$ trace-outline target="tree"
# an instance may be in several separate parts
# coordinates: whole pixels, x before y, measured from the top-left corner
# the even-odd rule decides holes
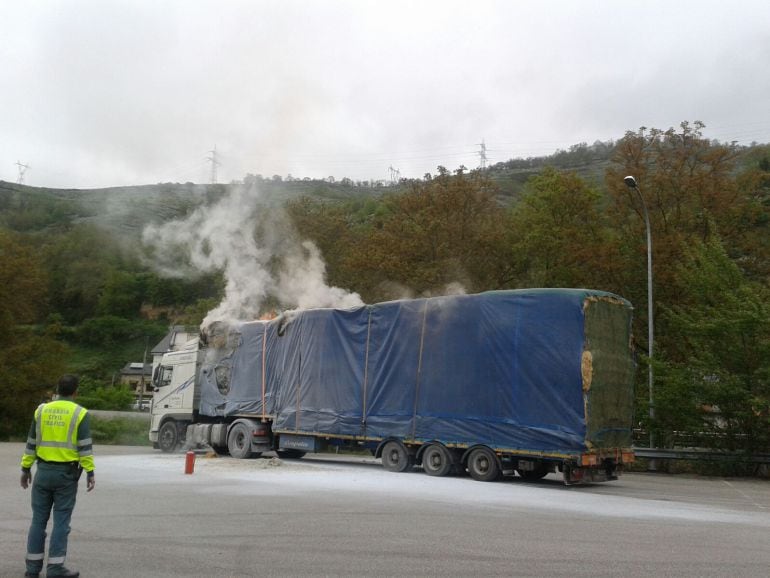
[[[45,256],[45,264],[50,276],[50,290],[52,305],[69,323],[76,323],[97,314],[100,298],[109,272],[122,268],[123,261],[121,248],[109,235],[95,227],[78,225],[63,235],[50,239],[43,252]]]
[[[86,377],[80,380],[80,384],[78,390],[78,403],[89,409],[108,410],[127,410],[134,399],[134,395],[128,386],[124,385],[110,386],[106,386],[90,378]]]
[[[129,319],[137,317],[147,292],[146,278],[136,273],[112,269],[106,272],[104,279],[104,285],[98,299],[97,311],[102,315],[111,315],[123,317]]]
[[[453,175],[441,167],[437,176],[411,182],[405,192],[388,196],[383,200],[384,208],[368,226],[360,230],[363,234],[344,259],[343,267],[356,274],[357,284],[352,287],[368,300],[379,300],[404,296],[399,289],[395,294],[392,287],[406,288],[415,294],[444,293],[448,284],[459,283],[468,291],[498,288],[507,266],[503,261],[500,245],[504,229],[503,211],[495,201],[495,186],[478,171],[467,173],[462,168]]]
[[[37,321],[47,297],[45,276],[38,255],[18,237],[0,229],[0,323],[3,329],[0,335],[0,439],[12,435],[23,435],[37,404],[45,399],[63,370],[65,347],[56,341],[54,332],[38,334],[33,327],[22,325]]]
[[[733,177],[738,153],[735,147],[716,144],[702,137],[703,123],[697,121],[692,125],[683,121],[678,132],[672,128],[665,131],[642,128],[637,133],[630,132],[618,143],[612,166],[606,171],[606,180],[611,199],[609,213],[621,236],[621,245],[630,263],[643,261],[636,256],[644,251],[645,238],[642,208],[634,192],[625,185],[623,180],[626,175],[633,175],[638,182],[648,208],[654,242],[653,247],[654,276],[664,301],[677,293],[675,264],[679,262],[683,249],[698,240],[705,240],[716,231],[729,247],[742,235],[741,216],[747,209],[745,199],[740,194]],[[644,293],[640,285],[629,289],[634,296]],[[634,279],[643,279],[645,275],[633,275]]]
[[[638,182],[648,210],[652,234],[654,306],[673,306],[679,301],[683,290],[677,270],[687,248],[718,234],[730,255],[745,235],[740,226],[750,209],[746,197],[736,185],[735,174],[739,150],[732,145],[724,146],[702,137],[703,123],[697,121],[692,124],[683,121],[678,130],[640,129],[636,132],[629,132],[618,142],[612,164],[606,172],[606,183],[610,198],[607,214],[616,232],[616,243],[619,259],[624,262],[624,275],[617,277],[617,291],[634,303],[645,303],[647,290],[645,221],[642,207],[635,192],[627,187],[623,180],[626,175],[633,175]],[[668,318],[660,317],[656,326],[656,345],[664,352],[675,338],[667,326]],[[647,311],[642,307],[637,316],[635,335],[639,344],[646,349]]]
[[[356,216],[357,203],[331,204],[305,196],[287,204],[287,214],[301,239],[311,239],[319,249],[327,266],[329,285],[351,288],[355,283],[355,274],[351,275],[342,262],[345,256],[358,241],[356,230],[366,220]]]
[[[658,402],[663,412],[655,425],[662,431],[680,429],[684,423],[697,423],[697,431],[716,432],[721,437],[711,438],[711,443],[734,449],[740,448],[752,452],[770,452],[770,293],[766,286],[747,280],[737,265],[730,259],[718,238],[713,237],[686,250],[684,262],[678,267],[683,292],[677,303],[664,309],[673,336],[668,351],[668,362],[663,369],[678,377],[672,384],[679,390],[687,388],[690,408],[680,408],[681,415],[667,415],[667,404]],[[670,384],[667,380],[659,380],[660,395],[665,397]]]
[[[511,262],[515,264],[515,287],[587,287],[609,290],[615,289],[622,264],[618,262],[617,252],[601,209],[602,197],[598,190],[590,187],[575,173],[558,171],[548,166],[541,174],[530,179],[525,188],[525,193],[520,202],[512,208],[510,218],[510,238]]]
[[[746,210],[742,212],[739,227],[742,233],[730,250],[730,257],[737,261],[750,278],[760,281],[770,278],[770,146],[751,148],[742,158],[744,165],[736,180],[738,188],[746,204]]]

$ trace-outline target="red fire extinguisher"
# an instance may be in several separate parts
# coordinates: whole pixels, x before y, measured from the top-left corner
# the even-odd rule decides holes
[[[191,451],[186,452],[185,467],[185,474],[193,474],[194,470],[195,458],[195,452]]]

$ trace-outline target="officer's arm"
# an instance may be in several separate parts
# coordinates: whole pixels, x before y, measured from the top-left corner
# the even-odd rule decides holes
[[[31,480],[31,468],[36,458],[36,422],[33,418],[29,431],[24,453],[22,457],[21,464],[22,471],[20,483],[22,488],[26,489],[28,487]]]
[[[77,442],[77,449],[79,456],[79,460],[81,467],[87,472],[87,491],[91,491],[95,485],[94,463],[93,454],[93,444],[90,429],[90,416],[87,412],[85,416],[78,425]]]

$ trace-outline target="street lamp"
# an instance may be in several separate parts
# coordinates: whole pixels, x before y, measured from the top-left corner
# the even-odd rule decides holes
[[[649,416],[652,421],[655,417],[654,406],[653,377],[653,368],[652,364],[653,356],[653,345],[654,333],[653,310],[652,242],[650,222],[647,207],[636,180],[633,176],[626,176],[623,181],[629,188],[634,190],[638,196],[642,206],[646,229],[647,251],[647,271],[648,323],[648,376],[649,398]],[[649,442],[651,448],[655,448],[654,435],[651,425],[650,430]],[[651,462],[651,469],[654,469],[654,462]]]

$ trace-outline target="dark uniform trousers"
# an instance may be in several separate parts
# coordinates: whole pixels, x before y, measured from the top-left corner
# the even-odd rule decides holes
[[[38,460],[32,488],[31,499],[33,514],[27,543],[27,571],[32,573],[41,572],[45,550],[46,528],[51,511],[53,514],[53,524],[49,547],[47,575],[54,576],[62,569],[66,556],[71,515],[75,506],[79,475],[81,471],[77,463],[57,463]]]

